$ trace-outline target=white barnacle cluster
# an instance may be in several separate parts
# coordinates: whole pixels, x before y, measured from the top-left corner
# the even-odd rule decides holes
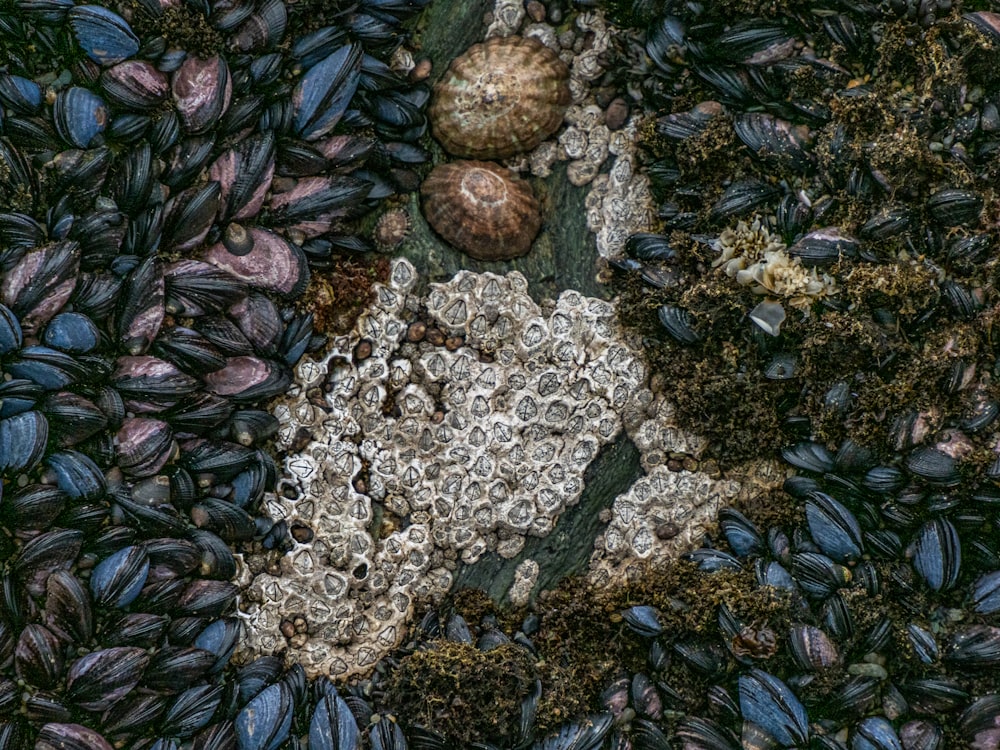
[[[830,275],[806,268],[799,259],[788,255],[786,246],[780,238],[771,234],[766,225],[759,217],[751,222],[740,221],[735,228],[726,228],[714,242],[714,249],[721,253],[713,262],[713,268],[718,268],[741,285],[749,286],[758,294],[787,299],[792,306],[807,309],[816,298],[837,293],[836,282]]]
[[[416,272],[406,261],[396,260],[388,284],[376,287],[376,300],[349,335],[335,340],[323,359],[300,363],[294,388],[276,412],[280,420],[279,448],[289,452],[284,466],[290,479],[268,510],[289,524],[295,547],[280,560],[280,572],[245,572],[244,614],[250,621],[250,648],[257,652],[287,651],[312,674],[347,675],[364,671],[400,641],[415,602],[445,594],[459,560],[472,563],[489,550],[511,558],[522,549],[526,536],[549,534],[561,513],[580,499],[584,472],[603,446],[620,434],[625,416],[640,411],[633,403],[646,378],[645,367],[624,340],[610,303],[568,291],[542,308],[527,295],[527,282],[518,272],[502,276],[464,272],[420,297],[412,293]],[[448,337],[464,336],[464,345],[451,347],[409,340],[406,330],[419,311]],[[360,341],[370,342],[371,355],[359,361],[353,354]],[[533,582],[532,570],[524,568],[521,597],[527,595]]]
[[[564,117],[565,125],[558,137],[542,143],[527,155],[522,166],[528,168],[534,176],[547,178],[556,162],[567,161],[567,178],[572,185],[581,186],[589,184],[597,177],[609,156],[613,132],[606,122],[605,111],[598,105],[593,84],[607,72],[601,62],[612,40],[612,31],[601,12],[581,12],[575,16],[571,29],[558,33],[552,26],[542,22],[525,24],[521,30],[522,35],[536,39],[556,52],[570,69],[569,85],[572,99]]]
[[[667,456],[683,454],[692,458],[700,456],[707,446],[705,439],[676,427],[673,406],[663,395],[652,396],[647,390],[646,420],[628,425],[630,437],[640,452],[640,460],[646,475],[635,481],[629,489],[614,500],[608,514],[607,525],[595,541],[589,569],[590,580],[600,586],[627,579],[647,565],[655,565],[677,557],[680,553],[699,545],[706,528],[714,522],[720,508],[732,503],[742,489],[741,482],[725,479],[713,479],[703,472],[669,469]]]
[[[597,248],[601,257],[608,258],[621,255],[627,238],[636,232],[649,231],[654,225],[653,200],[648,179],[637,167],[638,161],[636,146],[638,139],[639,116],[635,114],[622,129],[612,133],[608,147],[612,160],[609,171],[598,175],[593,181],[585,202],[588,229],[595,234]]]

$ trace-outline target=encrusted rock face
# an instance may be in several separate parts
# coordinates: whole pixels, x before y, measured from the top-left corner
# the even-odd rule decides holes
[[[558,129],[570,100],[569,70],[557,55],[540,42],[530,38],[514,36],[493,38],[475,45],[453,61],[445,76],[435,87],[429,112],[433,134],[445,149],[453,155],[479,159],[501,159],[533,149]]]
[[[431,227],[453,246],[479,260],[496,261],[507,260],[527,254],[541,226],[541,214],[530,184],[512,175],[509,170],[492,163],[475,161],[459,161],[436,166],[421,186],[424,214]]]
[[[548,535],[562,512],[581,498],[584,471],[602,448],[617,437],[625,423],[640,424],[650,401],[643,363],[622,338],[612,304],[568,291],[542,308],[528,296],[526,279],[517,272],[502,276],[464,272],[420,298],[409,292],[416,280],[412,265],[396,260],[388,285],[377,287],[377,299],[351,335],[334,340],[332,350],[320,361],[304,360],[285,404],[279,407],[279,448],[289,452],[285,467],[292,479],[268,507],[275,518],[286,520],[296,546],[280,560],[281,574],[245,572],[249,646],[260,653],[286,649],[311,674],[343,675],[365,671],[404,636],[406,622],[417,599],[440,596],[449,589],[458,559],[471,564],[489,550],[511,558],[520,552],[528,535]],[[519,573],[524,585],[512,595],[526,597],[534,579],[529,565]],[[418,324],[415,311],[424,309],[429,317]]]

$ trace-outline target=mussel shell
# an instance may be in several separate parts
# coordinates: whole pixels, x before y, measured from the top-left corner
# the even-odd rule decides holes
[[[689,313],[684,309],[670,305],[662,305],[657,312],[661,324],[670,336],[678,342],[687,345],[692,345],[700,342],[703,337],[694,327],[693,321]]]
[[[914,544],[913,559],[914,567],[934,591],[946,590],[954,586],[958,579],[961,566],[961,542],[957,531],[952,523],[946,519],[940,518],[926,523],[920,530]]]
[[[901,743],[891,723],[884,717],[879,716],[865,718],[855,727],[851,737],[851,750],[903,750]]]
[[[88,57],[100,65],[107,66],[120,62],[136,54],[140,46],[139,40],[124,19],[106,8],[92,5],[81,5],[71,9],[68,14],[68,19],[78,43]]]
[[[285,740],[290,732],[294,703],[291,690],[282,682],[267,687],[251,700],[235,719],[235,726],[239,746],[244,749],[265,750],[276,750]],[[382,731],[377,724],[372,731],[372,746],[376,745],[376,734]],[[391,723],[398,730],[398,725]]]
[[[132,545],[123,548],[100,562],[93,570],[90,580],[90,587],[96,603],[101,606],[124,608],[133,602],[139,595],[145,584],[149,571],[149,559],[144,549],[140,546]]]
[[[68,642],[88,642],[94,633],[94,621],[90,598],[78,579],[68,571],[61,570],[55,572],[48,577],[46,583],[45,614],[45,624],[56,636]]]
[[[132,690],[140,682],[150,658],[144,649],[133,647],[113,647],[89,653],[71,664],[67,677],[67,696],[83,709],[95,711],[103,711]]]
[[[742,714],[745,720],[757,725],[784,746],[800,745],[806,741],[809,732],[807,712],[804,707],[787,685],[777,678],[759,669],[753,669],[747,675],[739,677],[739,701]]]
[[[839,663],[839,652],[834,642],[820,629],[812,626],[799,625],[793,627],[790,632],[789,637],[792,653],[802,668],[810,670],[819,670],[831,667]]]
[[[164,717],[162,731],[166,734],[181,737],[188,737],[207,725],[218,708],[222,698],[223,686],[199,685],[183,691],[170,705]]]
[[[79,724],[67,723],[46,723],[39,731],[34,750],[114,750],[113,746],[100,734],[94,730]]]
[[[33,623],[26,626],[21,632],[14,654],[14,666],[16,674],[27,683],[38,688],[53,688],[62,676],[64,661],[64,644],[50,631],[42,625]]]

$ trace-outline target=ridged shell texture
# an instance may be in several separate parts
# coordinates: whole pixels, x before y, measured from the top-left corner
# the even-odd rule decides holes
[[[433,133],[446,151],[457,156],[478,159],[501,159],[533,149],[558,129],[570,100],[568,67],[548,48],[534,39],[515,36],[505,38],[495,37],[473,46],[453,61],[445,76],[435,87],[429,112]]]

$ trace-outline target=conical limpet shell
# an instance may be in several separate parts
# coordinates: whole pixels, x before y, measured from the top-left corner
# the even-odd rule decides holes
[[[555,53],[534,39],[514,36],[505,38],[496,37],[471,47],[462,55],[454,60],[442,80],[435,87],[428,115],[434,135],[448,153],[464,157],[482,159],[500,159],[533,149],[558,129],[571,98],[568,83],[568,68]]]
[[[421,188],[424,214],[430,226],[448,242],[472,257],[481,260],[506,260],[526,254],[541,226],[539,207],[529,184],[513,176],[508,170],[493,163],[473,161],[458,161],[437,166],[425,180]]]

